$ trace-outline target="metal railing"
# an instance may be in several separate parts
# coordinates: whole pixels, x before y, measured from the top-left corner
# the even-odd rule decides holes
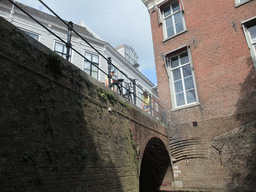
[[[42,27],[57,38],[63,43],[66,45],[66,60],[69,61],[70,55],[70,51],[71,49],[79,55],[85,59],[85,61],[90,63],[108,77],[109,85],[111,85],[111,79],[113,79],[111,75],[111,68],[112,66],[117,70],[125,77],[128,79],[133,86],[133,91],[131,92],[133,96],[133,102],[136,106],[136,100],[138,99],[142,102],[143,102],[141,98],[139,98],[136,94],[136,87],[142,91],[142,92],[146,91],[137,84],[135,79],[129,77],[121,70],[113,64],[111,58],[109,57],[107,58],[102,54],[92,45],[83,37],[76,31],[74,30],[72,21],[68,22],[65,21],[60,17],[48,6],[41,0],[37,0],[41,3],[52,13],[63,23],[67,26],[68,33],[67,34],[67,42],[60,37],[55,33],[36,19],[30,14],[20,7],[18,4],[11,0],[7,0],[11,3],[24,13]],[[95,51],[104,59],[107,61],[108,65],[108,71],[107,73],[96,65],[95,63],[89,60],[82,54],[72,47],[71,38],[72,40],[72,32],[75,34],[88,45]],[[152,114],[152,101],[151,94],[149,94],[150,98],[150,106],[151,116]],[[121,83],[121,88],[126,90],[127,91],[131,91],[124,87]]]

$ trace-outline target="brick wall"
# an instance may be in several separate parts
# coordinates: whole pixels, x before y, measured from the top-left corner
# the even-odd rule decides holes
[[[0,109],[0,185],[1,191],[128,191],[139,191],[139,182],[140,168],[145,148],[150,139],[157,138],[161,141],[161,147],[168,151],[168,140],[165,128],[135,106],[129,104],[122,98],[71,64],[66,62],[58,56],[52,54],[50,50],[12,26],[12,25],[0,17],[0,37],[2,44],[0,51],[0,73],[1,89],[0,96],[1,100]],[[163,180],[172,184],[172,179],[167,179]],[[171,165],[167,169],[172,173]],[[167,151],[165,156],[170,157]]]
[[[160,102],[163,104],[169,125],[169,132],[171,139],[176,140],[195,138],[201,140],[201,148],[204,148],[205,159],[195,160],[183,160],[174,164],[177,168],[176,172],[179,173],[175,179],[179,182],[181,181],[184,188],[215,188],[226,189],[241,186],[241,182],[234,182],[234,177],[229,173],[235,170],[236,165],[221,164],[218,160],[218,152],[212,146],[218,136],[224,134],[253,122],[256,118],[256,99],[255,95],[256,85],[256,74],[255,70],[242,27],[241,22],[247,20],[256,16],[256,1],[250,1],[236,8],[234,0],[221,1],[201,0],[195,1],[183,0],[184,8],[184,15],[187,31],[179,35],[164,41],[162,26],[158,24],[157,11],[149,10],[151,21],[155,58]],[[172,107],[169,81],[164,64],[163,54],[170,52],[184,45],[189,45],[191,53],[200,105],[175,111],[171,111]],[[255,154],[255,126],[254,123],[248,131],[251,141],[242,137],[242,141],[253,147],[246,150],[245,144],[239,148],[247,152],[245,156],[235,152],[236,142],[233,136],[227,136],[227,142],[232,151],[227,159],[232,159],[232,156],[238,156],[242,164],[249,163],[246,157]],[[241,168],[236,173],[241,181],[248,177],[250,169],[246,168],[243,172]],[[249,188],[254,186],[247,183]],[[192,124],[197,121],[197,125]],[[253,178],[255,181],[255,174]],[[255,160],[249,160],[255,162]]]

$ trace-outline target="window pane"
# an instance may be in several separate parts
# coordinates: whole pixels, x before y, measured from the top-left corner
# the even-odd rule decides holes
[[[172,17],[173,16],[169,17],[166,19],[165,18],[166,24],[167,29],[168,27],[173,26],[173,22]]]
[[[248,29],[251,35],[251,38],[256,40],[256,26],[254,26]]]
[[[89,75],[90,75],[90,70],[84,69],[85,72]]]
[[[182,20],[182,14],[183,13],[179,12],[175,14],[174,17],[175,23],[177,23]]]
[[[183,23],[182,21],[178,23],[176,23],[176,33],[178,33],[184,30]]]
[[[183,73],[183,77],[191,76],[192,74],[191,68],[190,65],[187,65],[182,67]]]
[[[178,93],[183,91],[182,81],[180,80],[175,82],[174,81],[175,89],[175,93]]]
[[[175,67],[179,66],[178,57],[177,56],[172,58],[171,59],[171,68],[175,68]]]
[[[189,77],[184,79],[185,85],[185,89],[188,90],[194,88],[193,80],[192,76]]]
[[[187,52],[180,55],[181,63],[182,64],[188,63],[189,62],[188,53]]]
[[[85,61],[84,65],[84,69],[86,69],[90,70],[90,63]]]
[[[97,79],[98,73],[96,72],[92,72],[91,76],[95,78],[96,79]]]
[[[97,72],[98,70],[98,68],[96,66],[92,65],[92,69],[90,70]]]
[[[187,91],[186,94],[188,104],[191,103],[196,102],[195,90],[189,90],[191,91]]]
[[[95,55],[92,55],[92,60],[93,62],[98,64],[99,62],[99,57]]]
[[[185,104],[184,93],[183,92],[181,93],[176,95],[176,98],[177,106],[180,106]]]
[[[174,35],[174,30],[173,26],[167,29],[167,36],[169,37],[173,35]]]
[[[173,75],[174,81],[181,79],[181,77],[180,68],[173,70]]]
[[[179,2],[177,0],[176,2],[172,4],[172,8],[173,12],[174,12],[180,9]]]
[[[85,57],[90,61],[91,61],[91,54],[87,53],[85,53]]]
[[[63,49],[63,45],[58,43],[56,43],[55,46],[55,51],[60,52],[62,53]]]
[[[168,6],[164,8],[164,15],[165,17],[171,14],[170,6],[168,4]]]
[[[63,45],[63,53],[66,54],[67,53],[67,49],[65,45]]]
[[[40,36],[32,33],[26,32],[27,34],[33,38],[38,41],[39,37]]]

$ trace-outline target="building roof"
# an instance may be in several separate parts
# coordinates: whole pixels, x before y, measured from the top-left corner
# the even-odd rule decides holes
[[[30,14],[34,16],[32,17],[36,17],[50,22],[54,23],[58,25],[66,28],[67,26],[60,20],[55,16],[48,14],[44,12],[31,7],[30,7],[18,2],[14,2],[25,11]],[[91,33],[88,31],[92,29],[87,30],[85,27],[75,24],[73,24],[73,29],[79,33],[83,33],[81,34],[85,35],[89,37],[96,38],[98,37],[97,35],[96,37]],[[4,4],[11,7],[13,4],[11,3],[7,0],[1,0],[0,3]],[[70,21],[64,21],[68,23]]]

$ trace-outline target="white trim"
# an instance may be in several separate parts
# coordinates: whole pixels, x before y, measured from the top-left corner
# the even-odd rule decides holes
[[[53,45],[53,50],[52,48],[53,52],[57,53],[55,51],[55,44],[58,43],[64,45],[66,47],[64,43],[59,40],[55,39],[54,38]],[[73,63],[73,56],[74,50],[73,52],[71,48],[70,50],[71,54],[70,55],[70,61],[68,62]],[[66,57],[61,57],[64,58],[66,61]]]
[[[85,58],[85,53],[87,53],[91,55],[92,56],[93,55],[98,57],[98,68],[100,64],[100,57],[101,57],[98,53],[94,53],[94,52],[83,49],[83,55]],[[100,71],[97,67],[97,76],[96,80],[98,80],[99,82],[100,78],[99,77]],[[82,56],[83,61],[82,66],[82,70],[86,73],[85,69],[84,71],[85,60]],[[91,68],[92,64],[90,62],[90,74],[92,70]],[[89,75],[95,79],[94,77],[89,74],[87,75]],[[91,61],[92,63],[92,60]]]
[[[172,111],[175,110],[186,108],[193,106],[195,106],[199,104],[199,100],[197,88],[196,84],[196,80],[194,71],[193,67],[191,54],[190,53],[189,54],[190,50],[189,46],[187,46],[187,49],[176,54],[170,56],[173,57],[183,54],[181,53],[183,53],[187,52],[189,60],[189,64],[191,68],[192,77],[194,86],[195,96],[196,101],[192,103],[186,104],[179,106],[177,106],[175,91],[174,83],[173,79],[173,75],[172,75],[170,67],[167,67],[167,71],[169,78],[169,82],[171,95],[172,109],[171,109]],[[166,56],[165,54],[165,61],[168,57],[167,54]],[[178,49],[176,49],[172,52],[178,51]],[[184,83],[183,81],[183,88],[185,88]],[[185,47],[186,46],[182,46],[181,49]],[[180,66],[176,68],[181,68]],[[186,97],[186,94],[183,95]],[[184,98],[185,100],[186,102],[186,98]],[[169,54],[171,53],[170,51]],[[184,91],[186,91],[185,89]]]
[[[249,50],[250,50],[250,54],[255,68],[256,70],[256,51],[254,45],[255,43],[256,45],[256,42],[254,41],[252,41],[250,32],[249,32],[247,27],[246,24],[248,22],[252,22],[250,21],[255,20],[254,22],[255,24],[254,26],[256,26],[256,22],[256,17],[254,17],[246,21],[244,21],[242,22],[242,26],[244,33],[248,46]]]
[[[251,18],[241,22],[241,24],[244,24],[253,20],[256,19],[256,16]]]
[[[243,2],[240,2],[240,0],[235,0],[235,8],[236,8],[251,1],[252,0],[247,0]]]
[[[180,47],[168,52],[163,54],[163,56],[165,56],[177,51],[186,47],[190,47],[189,46],[187,43],[186,45],[184,45]]]
[[[181,7],[179,8],[181,9],[174,12],[172,12],[172,4],[176,3],[177,1],[180,7],[180,4],[178,0],[174,0],[176,1],[173,1],[167,4],[162,8],[161,12],[163,23],[162,21],[163,32],[164,40],[162,41],[165,41],[178,35],[186,31],[187,29],[186,27],[184,15]],[[179,12],[181,13],[181,17],[182,17],[181,19],[183,26],[184,29],[181,31],[177,33],[176,28],[175,22],[174,19],[174,15]],[[174,34],[170,36],[168,36],[167,32],[166,19],[172,17],[172,22],[173,26]],[[164,8],[168,6],[170,6],[171,15],[170,13],[169,15],[165,17],[164,14]]]
[[[41,34],[35,32],[30,30],[28,30],[24,28],[21,28],[20,26],[20,30],[21,30],[29,35],[28,33],[33,34],[38,36],[38,40],[36,41],[40,42],[41,40]],[[32,36],[32,38],[33,38],[33,37]]]

